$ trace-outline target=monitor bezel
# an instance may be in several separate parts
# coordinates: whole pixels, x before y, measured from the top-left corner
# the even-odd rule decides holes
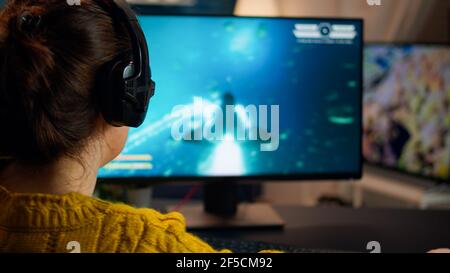
[[[363,147],[363,120],[362,116],[363,112],[363,70],[360,71],[360,109],[361,116],[359,128],[360,129],[359,146],[360,153],[358,170],[353,172],[320,173],[290,174],[249,175],[243,176],[146,176],[124,177],[118,177],[98,178],[98,182],[108,184],[125,184],[140,185],[155,184],[169,182],[188,182],[193,181],[212,182],[227,182],[231,181],[248,182],[275,181],[281,181],[285,182],[330,180],[343,181],[356,181],[362,178],[364,165],[362,149]],[[264,19],[287,20],[324,20],[333,22],[352,21],[359,23],[361,26],[361,35],[359,35],[360,49],[360,67],[363,67],[364,61],[363,57],[365,45],[364,42],[364,21],[362,18],[312,17],[284,17],[262,16],[243,16],[216,14],[175,14],[167,13],[163,14],[146,12],[145,5],[131,5],[138,15],[150,16],[152,15],[166,17],[172,16],[183,17],[228,18],[241,19]]]
[[[363,152],[363,163],[373,167],[380,168],[378,169],[389,171],[407,176],[407,177],[420,179],[425,180],[436,183],[443,184],[450,184],[450,177],[446,179],[424,175],[425,174],[411,172],[401,168],[389,166],[378,162],[374,162],[369,160],[365,158]],[[372,42],[366,42],[364,46],[363,55],[364,57],[365,51],[368,47],[383,46],[402,47],[411,46],[434,47],[447,47],[450,51],[450,42],[380,42],[374,41]],[[364,100],[365,90],[363,87],[363,107],[364,105]]]

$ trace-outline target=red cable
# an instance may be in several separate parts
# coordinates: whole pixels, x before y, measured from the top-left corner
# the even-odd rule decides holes
[[[201,183],[195,183],[197,184],[193,185],[189,191],[178,204],[177,204],[173,210],[173,211],[177,211],[179,212],[181,208],[189,202],[192,198],[195,193],[200,189],[201,185]]]

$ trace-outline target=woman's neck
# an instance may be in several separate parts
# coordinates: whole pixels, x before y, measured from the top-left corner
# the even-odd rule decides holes
[[[49,165],[36,167],[37,166],[22,165],[13,163],[4,169],[0,174],[0,185],[12,192],[23,193],[65,194],[75,192],[88,196],[92,196],[96,184],[98,169],[101,165],[100,161],[94,155],[89,158],[74,159],[69,157],[64,157]],[[87,164],[88,161],[92,164]]]

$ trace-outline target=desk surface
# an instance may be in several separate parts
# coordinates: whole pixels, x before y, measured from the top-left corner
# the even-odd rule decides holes
[[[324,208],[307,208],[295,206],[276,206],[275,208],[286,223],[284,230],[230,230],[200,231],[195,233],[202,235],[236,239],[261,241],[269,243],[288,244],[304,248],[367,252],[366,246],[369,241],[379,241],[383,252],[387,253],[396,252],[425,252],[435,248],[450,247],[450,211],[429,211],[386,209],[356,209],[328,207]]]

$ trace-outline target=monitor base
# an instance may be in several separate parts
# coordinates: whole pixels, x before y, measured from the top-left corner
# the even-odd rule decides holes
[[[205,212],[203,205],[189,205],[182,208],[179,212],[183,214],[186,219],[186,225],[189,230],[208,229],[219,229],[242,228],[283,228],[285,224],[284,220],[280,216],[273,208],[271,205],[264,203],[243,203],[238,205],[237,213],[235,215],[228,217],[219,216]],[[170,207],[168,211],[172,211]]]

